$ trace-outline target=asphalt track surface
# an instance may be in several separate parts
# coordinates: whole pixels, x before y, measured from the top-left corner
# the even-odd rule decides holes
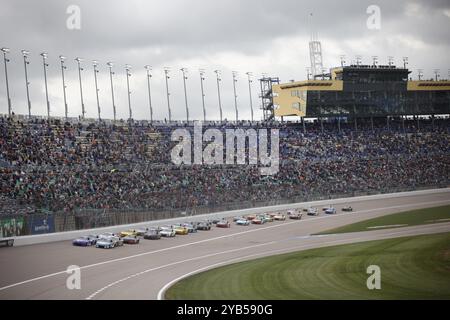
[[[183,277],[215,267],[231,263],[277,254],[319,247],[414,235],[450,232],[450,223],[446,222],[426,225],[341,234],[315,236],[311,234],[359,221],[397,212],[421,208],[450,204],[449,192],[441,193],[352,202],[353,213],[343,213],[340,206],[336,206],[339,212],[335,215],[325,215],[322,211],[318,217],[303,216],[302,220],[290,220],[268,223],[261,225],[237,226],[233,224],[229,229],[214,228],[209,231],[202,231],[184,236],[178,235],[174,238],[155,240],[141,240],[140,245],[127,245],[113,249],[98,249],[94,247],[73,247],[70,241],[64,241],[0,249],[0,299],[154,299],[163,298],[165,289]],[[69,290],[65,284],[69,275],[66,271],[71,264],[81,267],[81,288]]]

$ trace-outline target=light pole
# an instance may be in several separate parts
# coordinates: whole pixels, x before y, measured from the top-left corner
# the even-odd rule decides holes
[[[201,69],[199,71],[200,76],[201,92],[202,96],[202,100],[203,114],[204,122],[206,122],[206,115],[205,100],[205,96],[204,91],[203,82],[205,79],[204,75],[204,71],[205,70]]]
[[[78,57],[74,60],[77,61],[78,67],[79,80],[80,90],[81,103],[82,111],[82,119],[84,119],[85,115],[85,110],[83,97],[82,82],[81,76],[81,72],[83,69],[80,64],[80,63],[84,60]]]
[[[28,77],[27,66],[29,63],[28,59],[29,51],[24,50],[20,51],[22,52],[24,62],[25,80],[26,84],[26,88],[27,100],[29,117],[31,117],[31,103],[29,93],[29,86],[30,82],[28,81]]]
[[[378,63],[378,56],[372,56],[373,64],[374,67],[376,67]]]
[[[8,108],[8,114],[10,118],[11,116],[12,109],[11,105],[11,101],[9,91],[9,86],[7,68],[7,62],[11,61],[7,58],[6,57],[6,53],[9,53],[11,49],[3,47],[5,48],[1,48],[2,53],[3,51],[4,59],[4,64],[6,83],[7,96]]]
[[[61,68],[62,80],[63,88],[63,92],[65,111],[65,117],[67,121],[68,115],[68,106],[66,98],[66,92],[65,77],[64,71],[67,67],[64,64],[66,57],[65,57],[61,55],[58,57],[60,58]]]
[[[98,72],[99,72],[97,68],[98,64],[98,61],[95,60],[91,63],[93,63],[94,74],[95,86],[96,92],[96,96],[98,112],[98,118],[100,122],[101,120],[101,111],[99,101],[99,91],[98,87],[97,76]]]
[[[111,91],[112,101],[113,111],[113,115],[114,123],[116,120],[116,108],[114,98],[114,93],[113,80],[113,76],[114,72],[112,70],[113,63],[111,62],[107,62],[107,64],[109,68],[110,77]]]
[[[404,70],[405,68],[406,70],[406,67],[408,63],[408,57],[403,57]]]
[[[187,97],[186,80],[188,79],[186,74],[187,74],[188,69],[184,68],[179,69],[182,71],[183,79],[184,90],[185,102],[186,112],[186,116],[187,124],[189,121],[189,114],[188,101]]]
[[[311,68],[309,67],[306,68],[307,76],[307,80],[310,80],[311,74]]]
[[[439,81],[438,80],[440,76],[440,70],[438,69],[434,69],[435,79],[435,81]]]
[[[221,103],[220,86],[220,80],[221,82],[220,74],[220,70],[215,70],[217,83],[218,96],[218,100],[220,116],[220,122],[222,122],[222,107]]]
[[[234,97],[235,109],[235,113],[236,123],[238,123],[238,108],[237,101],[236,86],[237,78],[236,80],[237,75],[237,73],[236,71],[232,71],[233,87]]]
[[[46,61],[47,57],[47,53],[43,52],[41,55],[43,59],[44,78],[45,86],[46,100],[47,106],[47,110],[48,118],[50,118],[50,104],[48,94],[47,77],[47,73],[46,69],[48,65]]]
[[[169,124],[171,121],[171,115],[170,100],[170,96],[168,82],[169,77],[170,79],[169,73],[170,69],[166,67],[164,70],[165,74],[166,89],[167,99],[168,110]]]
[[[254,120],[253,106],[252,99],[252,93],[251,88],[252,78],[251,80],[252,73],[250,72],[246,72],[248,79],[249,97],[251,113],[251,122],[255,121]]]
[[[340,55],[341,68],[342,67],[344,67],[345,63],[345,55]]]
[[[131,66],[127,64],[126,63],[125,67],[127,79],[127,84],[128,96],[129,114],[129,120],[132,121],[132,116],[131,99],[131,93],[129,85],[129,78],[131,75]]]
[[[388,65],[391,67],[394,63],[394,57],[392,56],[388,56]]]
[[[152,76],[151,73],[152,68],[148,65],[144,66],[147,72],[147,78],[148,92],[149,100],[150,116],[150,120],[152,124],[153,122],[153,111],[152,104],[151,93],[150,80]]]
[[[418,69],[418,79],[420,82],[423,75],[423,69]]]

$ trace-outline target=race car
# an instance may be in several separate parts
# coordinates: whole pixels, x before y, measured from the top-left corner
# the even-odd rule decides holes
[[[353,209],[351,206],[346,206],[342,208],[342,211],[346,212],[350,212],[354,210]]]
[[[147,228],[143,229],[136,229],[135,232],[137,236],[144,236],[144,235],[149,229],[150,228]]]
[[[170,227],[165,226],[160,228],[160,235],[163,237],[175,237],[176,233],[175,230]]]
[[[172,225],[173,229],[177,235],[187,235],[189,233],[188,228],[185,227],[180,225]]]
[[[151,228],[153,229],[148,229],[146,233],[143,235],[144,239],[153,240],[159,240],[161,238],[161,234],[159,230],[155,228]]]
[[[252,224],[264,224],[266,221],[263,216],[258,216],[252,220],[251,221]]]
[[[273,222],[274,220],[275,219],[271,216],[266,214],[264,215],[262,215],[262,217],[265,221],[266,222]]]
[[[296,214],[296,211],[294,210],[288,210],[287,213],[288,216],[295,214]]]
[[[89,236],[83,236],[73,240],[72,243],[75,246],[88,246],[95,245],[97,241],[97,237],[92,235],[87,235]]]
[[[246,219],[240,219],[234,222],[236,222],[236,225],[247,226],[251,225],[250,224],[250,221]]]
[[[325,205],[322,209],[322,211],[327,211],[325,210],[329,209],[333,207],[330,205],[326,206]]]
[[[274,216],[273,219],[277,221],[285,221],[286,219],[286,215],[282,214],[278,214]]]
[[[239,220],[246,219],[242,216],[236,216],[234,217],[233,218],[233,222],[237,222]]]
[[[101,238],[97,240],[96,244],[96,248],[103,248],[108,249],[113,248],[116,246],[111,238]]]
[[[303,214],[301,213],[296,212],[294,213],[293,213],[290,215],[289,216],[290,219],[300,220],[301,219]]]
[[[120,237],[133,236],[137,235],[137,234],[136,230],[132,229],[128,229],[130,230],[121,231],[119,234]]]
[[[128,236],[127,236],[122,239],[123,241],[123,243],[128,244],[139,244],[140,240],[140,238],[138,236],[134,235],[135,236],[132,235]]]
[[[202,221],[197,224],[197,230],[201,230],[205,231],[207,230],[211,230],[211,224],[207,223],[209,222]]]
[[[193,233],[197,232],[197,228],[194,224],[188,223],[184,223],[182,224],[181,225],[181,226],[186,228],[188,229],[188,233]]]
[[[107,237],[99,238],[96,243],[96,248],[107,248],[107,249],[116,247],[121,246],[123,246],[123,240],[117,236],[111,236]]]
[[[256,218],[256,215],[249,215],[247,216],[246,217],[247,220],[252,220]]]
[[[334,207],[330,207],[325,210],[325,214],[336,214],[336,209]]]
[[[100,238],[106,238],[115,236],[119,236],[117,234],[109,232],[105,232],[107,233],[103,233],[99,235],[97,235],[98,240]]]
[[[319,213],[317,209],[318,208],[310,207],[307,210],[307,215],[317,216]]]
[[[216,225],[216,227],[221,228],[229,228],[231,227],[230,223],[226,220],[223,220],[219,221]]]

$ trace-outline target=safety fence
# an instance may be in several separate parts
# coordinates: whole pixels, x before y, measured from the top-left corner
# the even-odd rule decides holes
[[[317,194],[303,195],[286,199],[276,199],[265,201],[249,201],[234,203],[224,204],[217,206],[205,206],[181,209],[147,210],[117,210],[95,209],[82,209],[71,212],[53,212],[25,215],[9,215],[0,217],[0,238],[28,235],[32,235],[59,232],[105,227],[117,225],[138,223],[147,221],[158,220],[181,217],[185,216],[187,218],[200,214],[229,211],[257,207],[271,206],[312,201],[334,199],[350,197],[420,190],[442,188],[448,187],[448,185],[435,185],[433,186],[416,186],[408,188],[401,188],[385,190],[376,190],[346,193],[323,194]]]

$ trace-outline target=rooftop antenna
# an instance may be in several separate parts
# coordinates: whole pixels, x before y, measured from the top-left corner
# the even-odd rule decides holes
[[[313,22],[313,13],[310,13],[309,18],[310,18],[310,22],[311,38],[309,43],[310,55],[311,69],[313,78],[321,73],[323,66],[321,43],[318,39],[318,37],[317,32],[314,31]]]

